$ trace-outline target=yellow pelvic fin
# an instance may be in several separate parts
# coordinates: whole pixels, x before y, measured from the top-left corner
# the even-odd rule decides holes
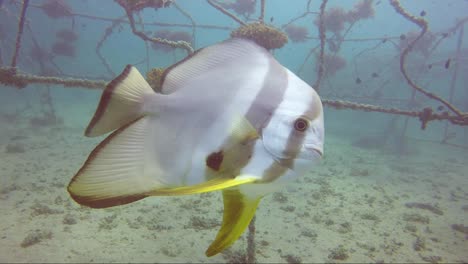
[[[242,178],[215,178],[202,183],[190,186],[186,186],[170,188],[159,188],[146,194],[156,196],[170,196],[183,195],[203,193],[208,192],[220,190],[240,185],[242,184],[251,183],[258,179],[254,177],[247,177],[243,176]]]
[[[238,239],[247,227],[252,219],[255,213],[261,197],[255,198],[249,198],[245,196],[237,189],[223,190],[224,210],[222,225],[214,241],[205,252],[206,256],[210,257],[219,253],[231,245]]]

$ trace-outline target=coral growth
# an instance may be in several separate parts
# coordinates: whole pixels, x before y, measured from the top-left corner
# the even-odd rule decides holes
[[[285,31],[290,39],[294,42],[305,42],[307,39],[308,34],[308,30],[306,27],[302,26],[298,26],[293,24],[290,24],[285,27]]]
[[[40,242],[46,239],[51,239],[52,237],[52,233],[51,231],[47,231],[41,230],[38,229],[31,232],[25,237],[20,245],[24,248],[31,246]]]
[[[172,2],[172,0],[117,0],[116,2],[124,8],[133,11],[139,11],[145,8],[162,8],[169,7]]]
[[[39,61],[44,62],[42,61],[50,60],[52,57],[51,53],[43,49],[39,46],[37,45],[33,45],[30,50],[29,52],[29,56],[35,61]]]
[[[341,245],[336,248],[330,250],[330,254],[328,256],[329,259],[336,260],[342,260],[342,261],[347,259],[348,257],[349,259],[348,250],[346,249]]]
[[[254,13],[255,11],[255,7],[256,1],[254,0],[236,0],[236,1],[229,3],[223,3],[220,5],[224,8],[233,10],[235,12],[240,15],[244,15],[247,16]]]
[[[218,220],[213,218],[202,217],[198,216],[192,216],[189,221],[189,223],[184,227],[187,228],[192,228],[196,230],[210,230],[219,226],[220,224]]]
[[[65,225],[73,225],[77,223],[76,218],[75,216],[68,214],[66,214],[63,219],[62,223]]]
[[[468,226],[466,226],[462,224],[453,224],[452,223],[451,228],[454,230],[465,234],[468,235]]]
[[[339,70],[343,69],[346,65],[346,61],[343,57],[336,55],[325,54],[324,57],[324,62],[325,70],[324,75],[330,77],[335,75]],[[318,72],[318,65],[317,63],[317,69],[316,69]]]
[[[428,210],[438,215],[442,215],[444,214],[442,210],[436,206],[432,205],[428,203],[422,203],[412,202],[410,203],[406,203],[405,206],[409,208],[417,208],[421,209]]]
[[[269,50],[283,47],[288,41],[286,34],[275,28],[271,26],[266,25],[262,23],[255,22],[243,26],[231,32],[231,37],[236,38],[242,38],[249,39],[255,41],[259,45]]]
[[[72,15],[72,10],[71,8],[65,1],[61,0],[48,0],[40,6],[41,8],[48,17],[55,19],[64,17],[68,17]]]
[[[161,93],[162,84],[161,81],[162,76],[165,70],[164,68],[153,68],[148,72],[146,74],[146,79],[147,81],[153,89],[155,91],[159,93]]]
[[[52,51],[55,55],[62,56],[71,57],[75,57],[75,50],[74,46],[68,43],[63,41],[58,41],[60,42],[55,42],[52,47]]]
[[[9,143],[6,147],[5,152],[9,154],[18,153],[24,153],[26,151],[25,148],[24,144],[18,142],[16,143]]]
[[[423,224],[429,224],[430,222],[430,221],[429,217],[423,216],[419,214],[415,213],[412,214],[406,213],[404,214],[403,215],[403,220],[408,221],[406,222],[411,222]]]
[[[336,34],[339,34],[344,28],[345,24],[348,20],[348,16],[346,11],[342,8],[338,7],[334,7],[324,13],[323,17],[323,21],[325,30],[330,31]],[[318,16],[317,18],[314,22],[315,25],[320,26],[320,21]]]
[[[361,19],[368,19],[374,17],[375,13],[375,11],[373,7],[373,0],[362,0],[354,5],[353,10],[348,11],[347,14],[347,20],[349,23],[353,23]]]
[[[333,7],[324,13],[323,20],[325,30],[332,32],[338,35],[345,27],[345,23],[349,23],[352,24],[362,19],[368,19],[374,17],[375,11],[373,5],[373,0],[362,0],[354,5],[353,9],[349,11],[345,11],[342,7]],[[320,22],[320,21],[318,17],[314,22],[318,27]]]
[[[60,209],[56,209],[52,208],[45,204],[39,203],[41,202],[36,201],[30,208],[32,210],[31,215],[32,216],[45,215],[56,214],[60,214],[64,212],[64,211]]]
[[[0,84],[2,84],[8,86],[12,86],[21,89],[27,86],[28,82],[24,80],[17,78],[16,79],[17,72],[16,68],[3,68],[5,69],[0,68]]]
[[[66,42],[73,42],[77,40],[78,39],[78,35],[73,31],[68,29],[62,29],[56,32],[56,37],[61,39]]]
[[[428,32],[421,37],[412,47],[412,51],[417,52],[418,52],[424,56],[424,57],[428,57],[430,54],[431,49],[432,45],[436,38],[435,35],[428,31]],[[401,51],[407,48],[412,42],[416,40],[420,33],[415,31],[411,31],[405,35],[401,35],[405,37],[400,37],[400,41],[398,47],[400,51]]]
[[[161,30],[154,33],[154,37],[168,40],[173,41],[186,41],[184,42],[192,43],[192,36],[188,33],[184,31],[177,31]],[[169,52],[175,49],[174,48],[174,47],[164,44],[156,43],[152,43],[152,48],[156,50],[161,50],[164,52]]]

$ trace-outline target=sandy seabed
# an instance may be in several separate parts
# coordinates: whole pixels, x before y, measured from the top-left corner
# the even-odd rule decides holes
[[[417,142],[418,153],[403,156],[376,149],[364,149],[353,146],[351,141],[329,133],[326,140],[326,156],[313,172],[299,179],[280,192],[265,197],[259,206],[256,219],[256,258],[258,262],[381,262],[468,262],[468,163],[468,151],[432,143]],[[241,259],[246,250],[247,242],[245,233],[229,250],[210,258],[205,257],[204,252],[215,236],[222,218],[222,200],[219,192],[179,197],[160,197],[148,198],[129,205],[107,209],[91,209],[78,206],[67,194],[66,185],[100,139],[86,138],[82,135],[86,117],[72,125],[66,122],[62,125],[49,127],[32,127],[27,120],[12,120],[3,116],[0,138],[0,207],[1,213],[0,236],[0,262],[234,262]]]

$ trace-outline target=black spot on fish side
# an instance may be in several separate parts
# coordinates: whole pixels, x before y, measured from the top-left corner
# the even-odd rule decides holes
[[[444,106],[440,105],[442,106],[438,106],[437,109],[439,111],[440,111],[444,110]]]
[[[406,35],[405,34],[401,34],[400,36],[400,40],[405,40],[406,39]]]
[[[224,157],[224,155],[222,151],[218,151],[220,152],[214,152],[209,155],[208,156],[206,159],[206,166],[216,171],[218,171],[219,170]]]

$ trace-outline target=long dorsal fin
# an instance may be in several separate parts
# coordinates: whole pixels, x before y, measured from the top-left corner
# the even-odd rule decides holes
[[[80,204],[95,208],[104,208],[129,203],[149,196],[147,193],[158,186],[158,182],[154,179],[149,177],[143,173],[143,163],[145,152],[145,139],[149,121],[149,117],[143,117],[122,127],[115,131],[110,135],[95,148],[89,156],[82,168],[78,171],[69,184],[68,190],[73,199]]]
[[[234,38],[199,50],[188,57],[166,69],[162,78],[162,88],[161,90],[163,94],[169,94],[174,92],[180,88],[186,86],[193,79],[202,74],[231,62],[257,56],[262,53],[267,56],[271,56],[267,51],[250,40]],[[223,78],[223,76],[218,77]]]

